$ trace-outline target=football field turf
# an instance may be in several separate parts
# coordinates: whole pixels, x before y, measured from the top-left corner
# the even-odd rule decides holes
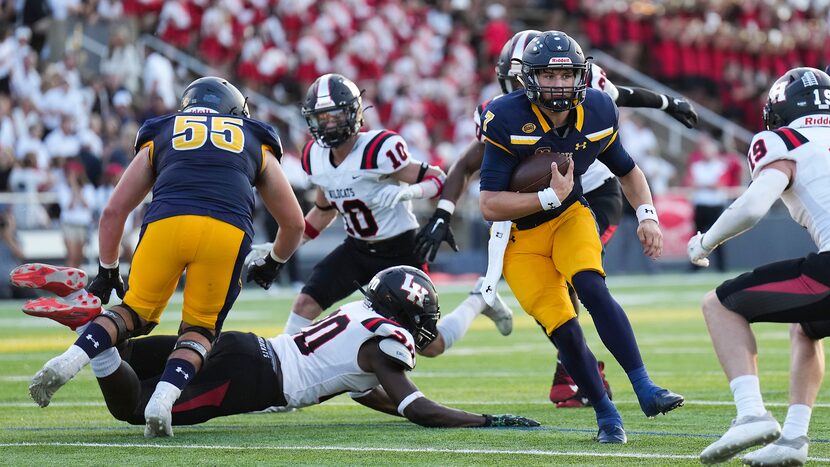
[[[627,445],[600,445],[592,440],[596,429],[592,409],[556,409],[547,398],[555,361],[554,350],[534,322],[521,311],[504,283],[500,291],[516,313],[513,335],[501,337],[487,318],[478,317],[467,335],[446,354],[436,359],[419,358],[411,377],[427,396],[444,404],[479,413],[514,413],[538,419],[543,427],[532,429],[429,429],[359,406],[344,395],[320,405],[288,413],[242,415],[217,419],[198,426],[174,428],[175,438],[144,439],[142,426],[130,426],[109,416],[90,369],[86,369],[57,393],[49,407],[40,410],[28,396],[29,380],[45,361],[67,348],[76,334],[52,321],[22,315],[19,302],[0,302],[0,465],[88,464],[225,465],[266,464],[321,465],[381,465],[398,464],[471,465],[698,465],[697,454],[727,429],[735,413],[728,385],[719,367],[698,307],[703,294],[725,277],[700,274],[608,279],[611,290],[627,311],[632,322],[648,369],[656,382],[686,396],[686,406],[649,420],[640,410],[625,374],[600,342],[587,312],[580,317],[590,345],[599,359],[606,362],[606,373],[630,439]],[[766,404],[781,423],[786,413],[789,353],[787,324],[754,325],[760,348],[761,385]],[[293,295],[287,292],[273,298],[258,290],[246,289],[230,314],[224,329],[253,331],[266,336],[276,334],[285,321]],[[823,389],[812,417],[810,455],[812,464],[830,463],[830,403]],[[466,286],[439,286],[442,313],[447,313],[466,296]],[[180,315],[180,294],[171,303],[156,333],[172,333]]]

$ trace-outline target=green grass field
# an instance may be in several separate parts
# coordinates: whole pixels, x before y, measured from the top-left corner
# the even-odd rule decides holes
[[[395,417],[371,411],[342,396],[322,404],[290,413],[234,416],[191,427],[176,427],[172,439],[144,439],[143,428],[115,421],[107,411],[89,368],[60,390],[49,407],[41,410],[28,398],[28,381],[45,361],[64,350],[74,339],[74,333],[54,322],[22,315],[19,302],[0,302],[0,465],[93,464],[220,465],[224,464],[361,465],[416,464],[451,465],[696,465],[699,452],[726,430],[735,413],[728,385],[717,363],[698,307],[702,295],[724,277],[703,275],[610,278],[609,285],[630,316],[648,369],[656,382],[686,396],[686,406],[651,420],[643,416],[625,375],[600,342],[587,313],[581,320],[596,356],[607,363],[606,372],[630,439],[627,445],[607,446],[594,443],[595,419],[591,409],[556,409],[547,399],[555,359],[554,350],[534,322],[522,312],[504,284],[501,290],[516,313],[514,333],[502,338],[487,319],[479,316],[467,336],[446,354],[436,359],[420,358],[411,378],[428,397],[454,407],[481,413],[514,413],[536,418],[543,426],[535,429],[425,429]],[[787,407],[788,334],[786,325],[763,325],[754,327],[759,340],[762,389],[769,409],[782,423]],[[276,334],[286,319],[292,296],[288,293],[273,298],[251,289],[244,291],[226,323],[226,329],[252,330],[262,335]],[[830,421],[826,391],[822,391],[812,419],[810,455],[813,463],[830,463]],[[439,287],[442,311],[449,312],[466,295],[466,286]],[[173,300],[157,332],[172,332],[178,321],[181,297]]]

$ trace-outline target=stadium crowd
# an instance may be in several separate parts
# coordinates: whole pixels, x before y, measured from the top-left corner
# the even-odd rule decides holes
[[[408,142],[415,157],[446,168],[474,136],[471,113],[478,103],[498,93],[492,69],[502,45],[515,31],[527,27],[564,29],[581,39],[584,46],[603,49],[752,130],[759,129],[758,110],[763,92],[771,79],[797,63],[820,67],[829,61],[821,39],[826,37],[828,8],[823,2],[710,0],[703,2],[544,1],[499,3],[471,0],[405,2],[400,0],[220,0],[128,1],[31,0],[0,3],[0,191],[24,193],[53,193],[47,204],[15,203],[11,209],[19,229],[63,227],[69,253],[68,266],[82,261],[71,240],[87,239],[110,190],[132,157],[136,129],[146,119],[175,110],[182,85],[193,78],[182,65],[135,40],[148,32],[208,64],[215,72],[292,108],[315,77],[333,70],[353,78],[365,92],[367,127],[397,130]],[[109,43],[99,61],[90,60],[90,53],[82,47],[84,31],[105,26]],[[296,153],[305,141],[294,139],[284,123],[256,108],[255,115],[279,127],[287,153]],[[650,155],[660,184],[675,184],[683,173],[661,164],[659,154]],[[519,6],[550,12],[529,24]]]

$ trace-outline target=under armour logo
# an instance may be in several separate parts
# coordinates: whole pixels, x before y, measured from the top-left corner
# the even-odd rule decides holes
[[[93,347],[97,349],[99,346],[99,342],[95,340],[94,339],[91,334],[88,334],[84,337],[88,340],[93,343]]]
[[[656,212],[652,209],[645,208],[643,211],[647,214],[653,214]]]
[[[575,148],[575,150],[579,150],[584,149],[587,147],[587,142],[583,142],[579,143],[576,143]]]
[[[555,207],[554,204],[555,203],[549,202],[547,203],[548,207],[548,210],[553,209]]]
[[[486,293],[489,293],[493,291],[492,287],[488,285],[485,290]]]
[[[511,236],[510,239],[510,241],[515,243],[516,241],[516,240],[515,236]]]
[[[186,372],[179,366],[180,367],[177,367],[175,371],[182,374],[185,380],[188,380],[189,378],[189,374]]]
[[[496,238],[501,238],[503,237],[503,233],[501,232],[496,232],[495,235]]]

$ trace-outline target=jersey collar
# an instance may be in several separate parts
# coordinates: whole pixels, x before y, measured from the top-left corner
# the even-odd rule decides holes
[[[552,128],[548,119],[535,103],[531,103],[531,109],[535,115],[544,133],[549,132]],[[575,108],[574,127],[578,132],[582,132],[584,121],[584,109],[582,103]]]

